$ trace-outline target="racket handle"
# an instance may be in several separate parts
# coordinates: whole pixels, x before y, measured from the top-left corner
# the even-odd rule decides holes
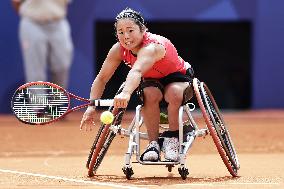
[[[114,100],[112,99],[94,99],[96,100],[91,100],[91,105],[99,107],[112,106],[113,106],[113,104]]]

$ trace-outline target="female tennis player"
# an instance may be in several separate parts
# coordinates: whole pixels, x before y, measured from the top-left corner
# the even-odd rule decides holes
[[[99,99],[102,95],[107,83],[110,79],[121,62],[123,62],[131,68],[126,79],[124,88],[121,93],[114,97],[114,107],[119,108],[126,108],[132,94],[138,87],[141,92],[141,98],[143,98],[143,108],[142,112],[149,138],[149,144],[144,152],[141,156],[142,161],[160,161],[160,148],[164,153],[165,159],[169,161],[178,161],[179,146],[178,135],[178,110],[183,100],[184,91],[192,80],[193,76],[193,70],[190,64],[186,62],[179,56],[175,47],[168,39],[162,36],[150,33],[145,25],[144,19],[140,13],[130,8],[126,8],[117,15],[114,23],[116,36],[118,40],[111,48],[100,70],[91,87],[90,99]],[[169,130],[165,135],[164,143],[159,147],[158,140],[159,132],[160,110],[159,104],[163,99],[167,102],[167,106],[169,125]],[[96,111],[94,106],[89,106],[85,112],[81,121],[80,128],[91,129]]]

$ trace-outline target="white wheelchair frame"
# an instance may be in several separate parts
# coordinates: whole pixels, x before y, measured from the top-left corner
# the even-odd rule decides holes
[[[179,140],[184,142],[180,142],[179,153],[179,157],[177,162],[169,161],[159,161],[155,162],[147,161],[141,161],[140,158],[141,147],[140,142],[141,139],[148,140],[148,134],[140,131],[143,124],[143,118],[141,114],[142,105],[138,105],[136,108],[135,115],[131,123],[127,129],[122,128],[119,126],[111,126],[111,130],[121,135],[127,136],[129,137],[128,148],[125,157],[124,165],[122,169],[127,178],[130,179],[131,175],[134,174],[132,168],[131,163],[131,159],[132,155],[136,155],[136,162],[134,163],[139,163],[143,165],[166,165],[170,173],[175,165],[179,165],[178,171],[184,180],[188,174],[188,169],[186,166],[186,155],[188,151],[191,147],[195,138],[198,137],[205,137],[208,133],[208,129],[199,129],[198,126],[194,120],[191,113],[195,108],[194,103],[188,103],[179,107]],[[193,131],[188,134],[184,140],[184,132],[183,134],[184,127],[189,127],[193,127]],[[187,121],[184,121],[184,112],[187,117]],[[194,108],[190,108],[191,105]]]
[[[141,128],[143,125],[143,118],[141,114],[142,105],[138,105],[136,108],[135,115],[127,130],[121,127],[122,116],[123,116],[125,109],[123,110],[114,109],[110,106],[109,110],[113,112],[115,116],[113,123],[108,125],[102,124],[95,139],[89,154],[86,166],[87,167],[89,177],[94,176],[96,171],[100,165],[111,143],[116,135],[123,135],[129,137],[128,148],[125,157],[124,165],[122,169],[128,180],[134,173],[131,165],[132,155],[136,155],[136,159],[135,163],[139,163],[143,165],[166,165],[170,173],[175,165],[179,165],[178,171],[182,178],[185,179],[189,173],[186,164],[186,156],[188,151],[191,147],[196,137],[204,137],[210,133],[214,143],[225,165],[232,176],[236,177],[240,168],[239,160],[227,127],[212,94],[206,84],[195,78],[193,80],[193,89],[201,111],[206,124],[203,129],[199,129],[191,113],[195,108],[194,104],[190,103],[187,103],[179,107],[179,139],[180,143],[179,150],[179,156],[178,161],[174,162],[170,161],[163,161],[163,160],[155,162],[143,161],[140,160],[140,143],[141,139],[148,139],[147,133],[142,132]],[[185,127],[191,127],[190,132],[184,133]],[[122,90],[122,86],[121,88],[118,90]]]

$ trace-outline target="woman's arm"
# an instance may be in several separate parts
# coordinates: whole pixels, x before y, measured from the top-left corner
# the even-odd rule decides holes
[[[101,98],[102,95],[106,84],[112,76],[115,71],[121,62],[120,53],[120,47],[118,43],[117,43],[113,45],[113,46],[110,50],[101,68],[99,73],[95,79],[92,85],[90,95],[90,99],[97,99]],[[85,112],[81,120],[80,127],[81,131],[85,125],[87,131],[89,126],[89,130],[92,130],[92,126],[94,122],[94,118],[96,111],[94,106],[89,106]]]
[[[164,47],[162,45],[158,44],[149,44],[149,45],[140,49],[137,55],[137,59],[132,68],[129,72],[126,79],[124,88],[122,92],[118,95],[115,97],[115,101],[114,103],[115,107],[117,107],[126,108],[129,100],[130,100],[131,95],[135,89],[139,86],[141,79],[141,78],[155,63],[156,62],[162,59],[165,55],[166,51]]]
[[[117,43],[113,45],[108,54],[101,68],[92,85],[90,95],[90,99],[96,99],[101,98],[102,95],[104,91],[106,83],[110,80],[110,79],[121,62],[120,49],[119,43]]]

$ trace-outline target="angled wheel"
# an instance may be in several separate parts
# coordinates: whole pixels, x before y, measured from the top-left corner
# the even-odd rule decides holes
[[[91,177],[95,175],[95,173],[99,167],[109,148],[112,142],[116,135],[116,132],[112,131],[110,128],[111,125],[116,126],[120,126],[125,109],[115,109],[112,105],[108,110],[112,112],[114,116],[114,121],[110,124],[101,124],[96,137],[91,148],[87,161],[86,166],[88,170],[88,176]],[[123,84],[118,91],[117,94],[121,92],[123,88]]]
[[[91,149],[87,162],[88,174],[88,176],[92,177],[93,176],[100,165],[108,150],[112,142],[116,135],[116,133],[110,130],[110,128],[111,124],[106,125],[102,123],[100,130],[101,132],[98,133],[96,138]],[[120,110],[114,110],[113,113],[115,117],[114,121],[112,125],[116,126],[120,125],[122,117],[124,113],[124,109]]]
[[[134,174],[133,169],[130,167],[126,167],[122,168],[122,169],[127,179],[130,180],[132,175]]]
[[[236,151],[231,138],[227,127],[223,119],[219,109],[209,89],[205,83],[201,82],[196,78],[193,79],[193,85],[197,100],[210,133],[216,146],[219,153],[224,163],[231,175],[235,177],[238,175],[238,171],[240,167]]]
[[[182,179],[184,180],[188,177],[187,176],[189,173],[188,169],[184,167],[180,167],[182,168],[178,168],[178,171]]]

